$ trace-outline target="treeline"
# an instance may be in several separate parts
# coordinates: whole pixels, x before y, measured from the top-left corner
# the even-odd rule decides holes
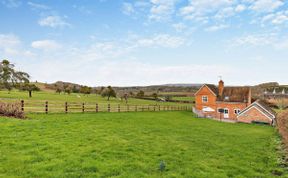
[[[15,69],[15,65],[11,63],[7,60],[2,60],[0,63],[0,89],[4,89],[8,90],[9,94],[12,89],[18,89],[24,91],[28,91],[29,95],[29,97],[32,97],[32,91],[39,91],[40,89],[34,84],[30,83],[30,75],[27,73],[22,71],[18,71]]]

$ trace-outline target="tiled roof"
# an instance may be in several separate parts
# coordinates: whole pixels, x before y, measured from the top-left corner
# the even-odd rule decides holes
[[[205,85],[211,89],[217,96],[217,101],[234,102],[248,102],[249,98],[250,87],[224,87],[223,93],[222,96],[219,96],[219,91],[217,86],[211,84],[207,84]]]
[[[260,100],[255,101],[259,104],[266,110],[275,116],[276,116],[276,112],[267,105],[265,101],[261,100]]]

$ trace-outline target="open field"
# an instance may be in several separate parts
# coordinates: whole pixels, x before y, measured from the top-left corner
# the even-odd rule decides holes
[[[209,178],[216,177],[274,177],[275,171],[285,177],[283,169],[279,167],[278,159],[280,155],[276,150],[279,139],[275,128],[268,126],[223,123],[210,120],[193,118],[191,112],[148,112],[144,113],[113,113],[83,114],[31,114],[29,120],[20,120],[5,118],[0,118],[0,177],[95,177],[185,177]],[[159,165],[161,161],[165,162],[166,168],[164,172],[159,171]]]
[[[29,98],[28,93],[29,92],[17,91],[19,90],[14,90],[10,92],[10,94],[6,91],[0,91],[0,100],[3,99],[12,99],[19,100],[23,99],[27,102],[40,102],[44,103],[45,101],[64,104],[66,102],[72,102],[83,103],[81,102],[89,103],[108,104],[106,103],[117,104],[126,105],[125,101],[122,101],[118,98],[111,98],[109,102],[107,99],[95,94],[86,95],[73,93],[69,95],[67,94],[60,94],[53,92],[42,91],[38,92],[33,92],[32,97],[33,98]],[[168,102],[159,102],[147,100],[138,99],[134,98],[129,98],[128,100],[128,104],[137,105],[169,105],[188,105],[189,107],[189,104],[174,103]]]
[[[195,97],[189,96],[185,97],[172,97],[173,100],[184,101],[188,101],[192,102],[195,101]]]

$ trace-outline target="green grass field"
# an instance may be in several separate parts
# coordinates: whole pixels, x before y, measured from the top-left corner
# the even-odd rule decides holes
[[[188,97],[172,97],[173,100],[184,101],[190,101],[191,102],[195,101],[195,97],[189,96],[191,97],[186,96]]]
[[[156,112],[135,113],[109,113],[87,114],[31,114],[29,120],[19,120],[8,118],[0,118],[0,177],[28,177],[70,177],[121,177],[125,178],[146,177],[188,177],[207,178],[256,177],[267,178],[274,177],[273,171],[280,172],[285,177],[283,169],[279,167],[278,163],[280,155],[276,150],[279,139],[275,128],[269,126],[223,123],[206,119],[197,119],[193,117],[191,112]],[[166,169],[162,172],[158,169],[161,161],[165,161]]]
[[[109,102],[107,99],[95,94],[86,95],[73,93],[69,95],[67,94],[60,94],[53,92],[42,91],[38,92],[33,92],[32,97],[33,98],[29,98],[28,93],[29,92],[24,92],[16,90],[14,90],[10,92],[10,94],[6,91],[0,91],[0,100],[3,99],[12,99],[19,100],[23,99],[27,102],[40,102],[44,103],[45,101],[64,104],[66,102],[74,102],[83,103],[81,102],[90,103],[94,103],[105,104],[109,103],[114,104],[121,104],[126,105],[125,101],[122,101],[118,98],[111,98]],[[163,105],[188,105],[189,107],[189,104],[174,103],[168,102],[159,102],[147,100],[131,98],[128,99],[128,104],[135,105],[156,105],[154,104]]]

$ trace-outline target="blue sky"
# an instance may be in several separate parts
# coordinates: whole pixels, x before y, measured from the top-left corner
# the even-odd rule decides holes
[[[0,0],[0,58],[12,61],[21,70],[27,71],[32,75],[32,79],[45,82],[54,82],[58,80],[74,82],[94,86],[105,85],[124,86],[175,83],[217,83],[218,76],[222,76],[227,85],[251,85],[263,82],[277,81],[283,84],[288,84],[288,75],[287,71],[288,61],[288,2],[281,0],[133,0],[69,0],[48,1],[40,0],[23,1],[19,0]]]

